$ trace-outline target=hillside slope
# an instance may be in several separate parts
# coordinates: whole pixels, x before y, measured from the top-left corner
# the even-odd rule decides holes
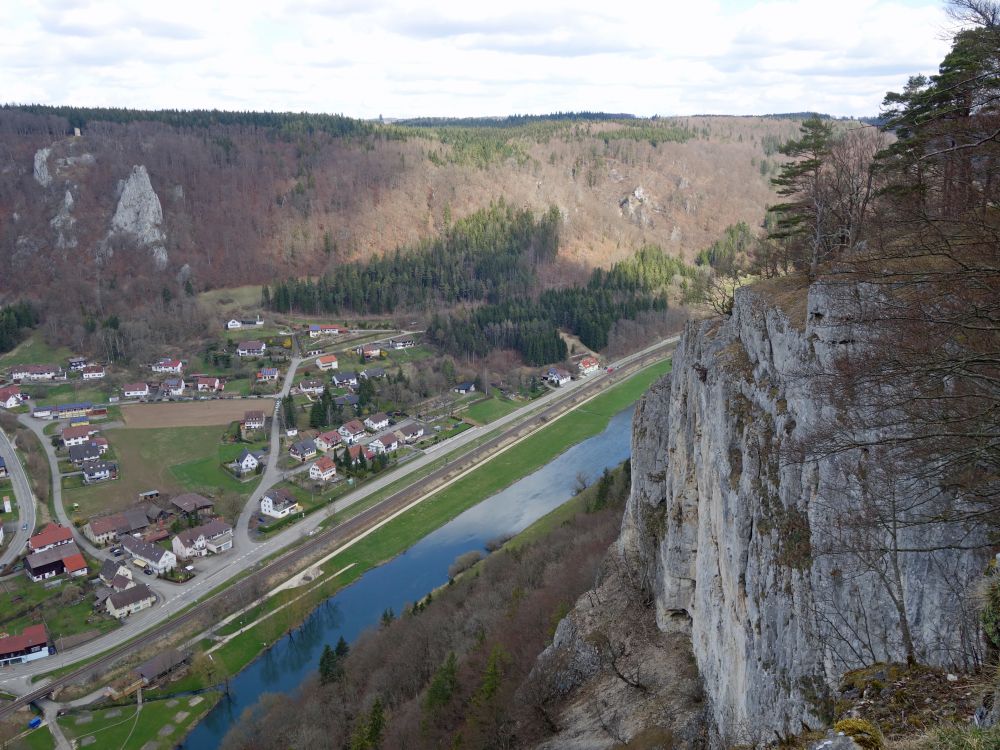
[[[438,235],[451,221],[500,199],[541,212],[555,204],[564,216],[562,262],[551,273],[550,284],[582,278],[584,266],[607,265],[649,242],[690,259],[737,220],[759,225],[772,194],[768,179],[777,143],[795,133],[794,121],[751,118],[689,118],[674,122],[641,120],[641,127],[623,128],[614,122],[569,122],[486,132],[482,129],[372,126],[369,132],[340,137],[317,131],[292,134],[267,127],[221,125],[181,127],[157,122],[85,122],[78,138],[65,119],[4,108],[0,115],[0,262],[20,272],[0,278],[0,292],[42,290],[57,282],[84,301],[98,278],[141,277],[156,291],[179,274],[200,289],[256,283],[278,276],[321,273],[348,259],[365,258]]]

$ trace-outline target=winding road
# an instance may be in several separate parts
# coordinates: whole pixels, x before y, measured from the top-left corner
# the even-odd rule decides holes
[[[36,523],[35,499],[25,472],[11,442],[5,433],[0,429],[0,455],[4,459],[12,485],[13,493],[12,502],[16,502],[18,510],[18,520],[15,529],[6,530],[11,536],[0,558],[0,569],[15,561],[23,549],[34,530]]]

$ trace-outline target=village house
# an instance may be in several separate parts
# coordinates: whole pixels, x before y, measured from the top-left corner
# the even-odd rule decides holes
[[[210,500],[199,494],[195,493],[185,493],[180,495],[173,497],[170,502],[173,507],[179,512],[185,515],[196,519],[204,514],[210,514],[215,504]]]
[[[223,390],[223,385],[219,378],[215,377],[207,377],[203,376],[197,378],[195,382],[197,392],[215,392]]]
[[[84,535],[96,545],[105,545],[114,542],[120,537],[141,532],[149,526],[151,522],[146,509],[139,507],[127,509],[123,512],[92,518],[81,529]]]
[[[315,438],[314,441],[318,450],[325,452],[329,451],[342,443],[342,437],[338,431],[333,430],[322,433]]]
[[[134,584],[132,569],[128,565],[121,561],[113,559],[107,559],[103,563],[99,573],[99,577],[102,583],[115,590],[124,590]]]
[[[176,555],[171,551],[160,546],[132,536],[123,536],[121,540],[122,549],[132,560],[136,560],[153,570],[157,575],[165,574],[176,567],[177,563]]]
[[[260,463],[258,457],[251,451],[244,449],[234,462],[236,472],[242,476],[256,471]]]
[[[117,474],[118,468],[116,463],[107,461],[94,460],[85,462],[82,468],[84,477],[85,484],[92,484],[117,478]]]
[[[91,365],[83,368],[82,371],[82,379],[87,380],[95,380],[104,378],[106,374],[105,368],[100,365]]]
[[[457,385],[453,390],[453,391],[463,395],[476,391],[476,387],[474,381],[467,381]]]
[[[359,396],[351,393],[334,397],[334,403],[339,406],[342,407],[348,406],[356,408],[358,407],[360,400]]]
[[[369,447],[377,454],[386,454],[398,449],[399,445],[398,440],[395,435],[390,433],[375,439],[369,443]]]
[[[88,572],[87,564],[75,542],[65,544],[50,548],[28,555],[24,561],[24,569],[29,578],[35,583],[59,575],[66,574],[72,577],[86,576]]]
[[[598,360],[592,357],[584,357],[578,364],[578,369],[581,375],[586,375],[599,370],[600,366]]]
[[[156,600],[156,596],[146,584],[140,583],[125,590],[116,592],[110,595],[106,601],[106,609],[109,615],[118,619],[122,619],[142,610],[153,606]]]
[[[350,445],[355,444],[365,437],[366,433],[364,425],[359,420],[350,420],[339,428],[338,431],[346,444]]]
[[[265,425],[265,416],[262,410],[245,411],[243,426],[245,430],[263,429]]]
[[[28,542],[28,550],[33,553],[44,551],[56,547],[72,543],[73,539],[72,532],[69,528],[56,523],[49,523],[40,531],[32,536]]]
[[[86,462],[98,459],[106,452],[106,447],[94,440],[89,440],[88,442],[78,445],[74,445],[69,448],[69,459],[75,466],[80,467]]]
[[[261,513],[266,516],[278,519],[283,518],[291,514],[299,511],[300,507],[294,495],[287,490],[280,488],[273,488],[264,495],[261,500]]]
[[[314,379],[308,379],[300,382],[298,387],[300,393],[311,395],[321,395],[324,388],[324,384],[322,381]]]
[[[411,423],[397,430],[395,434],[401,437],[402,440],[407,443],[413,443],[425,434],[424,426],[421,424]]]
[[[335,386],[342,387],[350,386],[353,387],[358,385],[358,377],[356,372],[350,371],[333,374],[332,381]]]
[[[338,368],[338,357],[334,354],[327,354],[329,355],[324,355],[317,358],[316,363],[319,370],[324,371],[336,369]]]
[[[233,529],[231,525],[219,519],[214,519],[206,524],[182,531],[174,537],[171,544],[174,554],[180,559],[190,559],[227,551],[233,547]]]
[[[384,368],[370,368],[363,370],[359,375],[367,380],[384,378],[386,374]]]
[[[67,448],[84,444],[90,442],[91,437],[99,432],[97,428],[89,425],[67,426],[62,431],[61,436],[63,443]]]
[[[328,456],[323,456],[310,466],[309,475],[311,480],[318,481],[329,481],[336,477],[336,465],[332,458]]]
[[[169,396],[176,397],[180,396],[184,393],[185,387],[185,381],[181,378],[170,378],[163,381],[161,385],[161,390],[165,391]]]
[[[229,330],[238,330],[246,328],[261,327],[264,325],[263,319],[258,315],[256,319],[252,320],[240,319],[231,319],[227,322],[226,327]]]
[[[302,462],[311,459],[317,455],[317,446],[313,440],[309,439],[296,442],[288,449],[291,456]]]
[[[167,373],[180,374],[183,369],[183,363],[180,359],[166,358],[162,358],[151,366],[152,372],[163,373]]]
[[[266,345],[263,341],[255,340],[250,340],[239,343],[237,347],[237,355],[241,357],[245,357],[249,358],[260,357],[264,355],[266,349]]]
[[[400,338],[391,340],[390,345],[392,349],[397,350],[412,348],[415,344],[413,338]]]
[[[50,381],[63,376],[63,372],[61,368],[55,365],[49,364],[24,364],[22,365],[13,365],[10,369],[10,379],[16,381]]]
[[[366,344],[356,348],[356,353],[364,357],[366,360],[370,360],[378,358],[382,355],[382,347],[376,344]]]
[[[67,361],[70,371],[80,371],[87,367],[89,363],[88,357],[79,356],[69,357]]]
[[[0,408],[13,409],[20,405],[24,398],[18,385],[13,385],[0,388]]]
[[[347,456],[351,466],[357,466],[360,462],[363,455],[364,461],[371,462],[375,455],[368,445],[363,446],[358,444],[347,447]]]
[[[30,662],[50,655],[48,643],[48,636],[44,624],[36,624],[25,627],[18,635],[7,636],[0,638],[0,666]]]
[[[316,338],[321,336],[334,335],[338,335],[349,332],[348,330],[339,326],[330,324],[310,324],[308,330],[310,338]]]
[[[563,386],[571,381],[571,375],[567,370],[556,367],[549,368],[549,369],[544,377],[549,383],[555,386]]]
[[[258,371],[257,376],[258,381],[264,382],[277,381],[281,375],[277,367],[263,367]]]
[[[364,419],[364,426],[373,431],[377,431],[387,428],[389,425],[389,417],[384,413],[380,412],[369,416]]]
[[[149,395],[149,387],[147,383],[143,382],[138,382],[123,385],[123,393],[126,398],[147,398]]]
[[[94,408],[92,403],[88,402],[83,402],[79,403],[75,403],[52,406],[38,406],[33,412],[33,416],[38,418],[57,419],[73,419],[92,416],[106,415],[106,409],[102,409]]]

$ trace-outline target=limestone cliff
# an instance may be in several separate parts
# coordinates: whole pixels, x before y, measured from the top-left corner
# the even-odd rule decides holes
[[[111,224],[113,233],[124,233],[149,250],[157,269],[161,270],[167,266],[168,256],[164,244],[165,236],[161,229],[163,218],[161,203],[151,184],[146,166],[136,164],[128,177],[121,185],[120,197]]]
[[[899,510],[898,549],[893,558],[876,560],[844,550],[844,520],[860,513],[859,498],[874,495],[879,503],[928,489],[919,478],[889,473],[891,483],[872,487],[874,470],[861,450],[816,457],[801,448],[840,416],[841,407],[818,394],[813,375],[829,370],[838,356],[864,357],[867,331],[856,323],[873,293],[860,287],[847,294],[816,285],[794,291],[788,315],[773,302],[772,290],[741,290],[731,318],[690,324],[675,354],[672,374],[653,386],[638,405],[633,428],[632,487],[617,551],[627,568],[649,585],[656,624],[664,634],[685,625],[707,700],[706,714],[716,745],[770,742],[828,721],[832,689],[845,671],[878,661],[904,661],[899,609],[905,612],[918,662],[960,668],[979,643],[968,599],[973,582],[981,576],[985,561],[983,552],[948,548],[977,546],[980,530],[939,523],[911,523],[913,510]],[[581,600],[561,634],[580,631],[591,603]],[[580,655],[591,636],[584,633],[549,650]],[[578,695],[585,692],[589,674],[579,674],[574,684]],[[886,566],[898,563],[899,577],[887,579]]]

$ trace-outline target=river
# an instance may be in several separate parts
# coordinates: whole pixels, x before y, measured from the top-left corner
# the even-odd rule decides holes
[[[606,468],[614,467],[629,456],[633,406],[612,418],[604,431],[568,449],[547,465],[468,510],[426,537],[402,554],[367,573],[320,605],[293,635],[284,637],[230,681],[230,696],[222,700],[192,732],[182,746],[187,750],[205,750],[219,747],[226,733],[246,708],[254,705],[264,692],[293,692],[308,674],[318,668],[318,660],[324,644],[334,645],[341,635],[350,643],[364,630],[377,624],[387,607],[398,613],[448,580],[447,568],[460,554],[473,550],[483,550],[489,541],[517,533],[570,498],[577,475],[582,472],[591,483]]]

